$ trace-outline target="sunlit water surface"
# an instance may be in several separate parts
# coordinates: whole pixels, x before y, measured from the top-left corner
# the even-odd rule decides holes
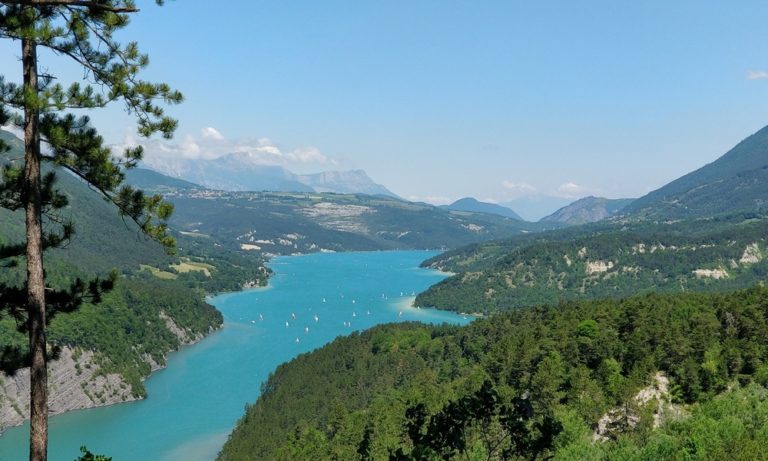
[[[415,320],[431,323],[468,323],[469,319],[451,313],[410,307],[414,295],[446,277],[443,273],[418,268],[419,263],[435,253],[421,251],[320,254],[275,258],[269,265],[275,272],[269,287],[217,296],[209,300],[224,314],[224,327],[199,343],[171,355],[166,369],[154,373],[146,383],[148,399],[140,401],[58,415],[50,420],[50,461],[71,461],[77,457],[80,445],[87,445],[91,451],[112,456],[114,461],[153,460],[213,461],[247,404],[254,402],[259,394],[261,384],[280,363],[330,342],[336,337],[384,323]],[[0,439],[0,461],[27,459],[28,430],[26,426],[9,429]]]

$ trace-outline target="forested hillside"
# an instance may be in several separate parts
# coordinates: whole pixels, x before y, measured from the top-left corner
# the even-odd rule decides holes
[[[560,300],[626,296],[647,291],[705,291],[737,289],[763,282],[768,266],[764,258],[768,220],[764,206],[768,197],[768,143],[768,126],[744,140],[716,161],[632,202],[607,221],[568,229],[523,236],[459,248],[427,261],[424,265],[458,273],[419,296],[416,304],[462,311],[486,312]]]
[[[201,191],[179,191],[164,196],[175,205],[175,213],[170,225],[179,230],[202,238],[211,238],[228,248],[261,251],[269,255],[277,255],[325,251],[341,251],[452,248],[471,243],[512,236],[539,229],[544,226],[495,215],[483,213],[446,210],[426,204],[409,202],[389,197],[354,194],[289,193],[267,192],[226,192],[205,190]]]
[[[74,223],[74,235],[65,248],[53,250],[46,254],[48,262],[55,266],[60,263],[68,264],[86,273],[103,274],[116,269],[126,276],[144,270],[167,280],[177,279],[186,286],[212,292],[241,289],[243,285],[265,285],[268,273],[261,254],[224,248],[212,240],[196,238],[192,235],[172,231],[177,240],[177,255],[167,255],[162,247],[141,233],[134,223],[119,216],[116,209],[78,179],[63,171],[57,173],[57,187],[68,198],[69,206],[60,212],[59,219]],[[177,190],[181,188],[198,189],[196,185],[164,176],[147,170],[130,173],[131,183],[138,187],[151,185],[150,191]],[[19,242],[24,237],[23,214],[0,209],[0,244]],[[20,156],[20,140],[8,132],[0,130],[0,135],[15,148],[0,157],[0,163]],[[15,277],[14,273],[6,273],[2,278]]]
[[[433,306],[463,312],[484,312],[554,302],[563,299],[589,299],[609,297],[623,297],[642,292],[721,291],[746,287],[763,282],[768,271],[767,251],[768,219],[754,216],[736,215],[726,219],[659,224],[607,226],[568,232],[569,239],[547,238],[545,234],[520,240],[486,244],[475,248],[439,256],[425,263],[429,266],[459,273],[421,293],[415,302],[422,306]]]
[[[741,142],[717,160],[694,171],[634,201],[621,212],[634,219],[644,219],[667,220],[709,217],[720,214],[741,211],[764,211],[768,201],[768,132],[768,127],[764,127]]]
[[[763,459],[768,438],[763,428],[768,419],[768,364],[768,290],[760,288],[729,294],[642,295],[619,301],[584,301],[507,311],[462,327],[426,326],[417,324],[385,325],[337,341],[278,368],[262,387],[263,395],[248,409],[219,456],[218,460],[286,460],[568,459]]]

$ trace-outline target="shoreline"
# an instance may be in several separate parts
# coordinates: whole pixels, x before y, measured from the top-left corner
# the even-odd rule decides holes
[[[70,364],[57,360],[49,362],[49,379],[48,383],[49,393],[49,418],[73,411],[79,411],[105,407],[144,400],[150,396],[137,397],[124,395],[119,398],[102,402],[95,402],[81,385],[76,387],[82,391],[71,397],[74,401],[84,402],[88,401],[92,404],[81,404],[61,409],[51,409],[51,403],[62,397],[59,389],[64,388],[64,384],[85,383],[85,380],[75,380],[68,383],[60,383],[55,381],[56,371],[65,371],[63,368],[56,370],[56,364],[64,363],[72,368]],[[0,420],[0,439],[5,434],[6,430],[22,426],[29,421],[28,410],[29,393],[20,394],[16,400],[4,392],[0,397],[3,403],[9,401],[12,408],[18,416]],[[150,373],[141,379],[142,383],[148,381],[156,372],[164,370],[175,353],[198,344],[224,328],[225,322],[218,326],[212,328],[207,332],[191,339],[187,337],[183,339],[178,336],[180,341],[179,347],[164,354],[165,364],[161,366],[153,361],[144,360],[150,367]],[[9,380],[18,381],[18,374],[27,375],[29,367],[20,369],[12,377],[0,372],[0,389],[5,390]],[[95,351],[86,350],[75,350],[64,348],[62,356],[69,350],[70,357],[76,353],[87,355],[87,361],[96,355]],[[109,373],[107,377],[113,377],[110,386],[128,385],[118,373]],[[96,367],[86,380],[98,375],[100,368]],[[19,415],[18,401],[22,401],[24,415]],[[96,387],[91,391],[97,392],[106,390],[103,385]],[[21,381],[28,384],[28,377],[22,377]],[[18,389],[25,389],[22,383]],[[176,333],[169,329],[172,333]]]
[[[150,367],[150,373],[140,381],[145,382],[153,377],[155,372],[164,370],[175,353],[197,344],[216,333],[224,329],[226,321],[222,321],[221,325],[212,328],[206,333],[191,339],[182,331],[183,336],[169,327],[169,330],[181,341],[178,349],[169,351],[164,355],[165,361],[164,366],[158,366],[154,361],[143,359]],[[78,396],[81,402],[90,402],[59,410],[49,411],[49,417],[55,416],[70,412],[105,407],[144,400],[150,395],[134,398],[127,397],[103,402],[96,402],[84,393]],[[238,290],[225,291],[214,293],[207,293],[203,296],[203,300],[214,307],[217,311],[221,312],[212,301],[216,298],[222,296],[234,295],[254,291],[266,291],[274,288],[271,280],[275,272],[273,271],[267,279],[265,285],[251,286],[244,285]],[[439,250],[433,250],[396,249],[394,250],[370,250],[339,252],[330,253],[316,252],[291,255],[277,255],[265,261],[265,266],[270,266],[276,259],[291,257],[291,258],[324,254],[362,254],[396,252],[428,252],[433,253]],[[6,425],[0,424],[0,438],[4,435],[6,430],[24,425],[29,419],[27,410],[23,419],[13,418],[11,423]],[[402,307],[417,311],[425,307],[419,307],[413,306],[416,296],[404,296],[402,301],[398,303],[398,309],[401,303],[408,303]],[[62,383],[55,383],[49,380],[49,390],[52,397]],[[449,276],[446,272],[435,269],[418,267],[422,269],[433,271],[442,275]],[[433,307],[427,308],[446,312],[450,311]],[[114,374],[120,378],[120,382],[126,384],[120,375]],[[96,368],[92,374],[97,374],[100,369]],[[20,374],[29,368],[19,370]],[[56,362],[52,361],[50,366],[53,367]],[[95,354],[92,350],[87,352]],[[4,418],[2,422],[9,421]],[[165,321],[161,316],[160,321]],[[3,373],[2,378],[7,378]],[[97,388],[96,391],[105,389]]]

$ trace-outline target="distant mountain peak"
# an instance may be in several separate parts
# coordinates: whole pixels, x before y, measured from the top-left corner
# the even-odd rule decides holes
[[[521,221],[525,221],[516,212],[509,208],[504,206],[492,203],[482,202],[472,197],[465,197],[455,201],[452,204],[443,206],[443,208],[455,211],[478,212],[493,214]]]
[[[153,170],[209,188],[233,191],[259,191],[263,190],[293,192],[360,193],[374,195],[398,196],[385,187],[376,183],[361,169],[345,171],[328,171],[312,174],[296,174],[279,165],[265,164],[257,160],[259,156],[246,152],[233,152],[214,159],[146,159],[144,165]]]
[[[382,195],[396,197],[398,196],[383,186],[374,182],[363,169],[359,169],[344,171],[326,171],[314,174],[301,175],[297,175],[297,180],[306,185],[311,187],[317,192],[354,193],[362,193],[372,195]]]
[[[577,200],[570,204],[541,219],[540,222],[557,222],[570,225],[578,225],[600,221],[608,218],[619,212],[631,203],[634,199],[610,199],[592,196],[588,196]]]

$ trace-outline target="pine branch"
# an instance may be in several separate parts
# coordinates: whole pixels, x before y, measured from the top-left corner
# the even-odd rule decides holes
[[[10,5],[15,5],[39,7],[54,6],[71,6],[84,7],[95,10],[116,13],[134,13],[140,11],[138,8],[132,7],[116,7],[103,3],[85,0],[5,0],[0,3]]]

